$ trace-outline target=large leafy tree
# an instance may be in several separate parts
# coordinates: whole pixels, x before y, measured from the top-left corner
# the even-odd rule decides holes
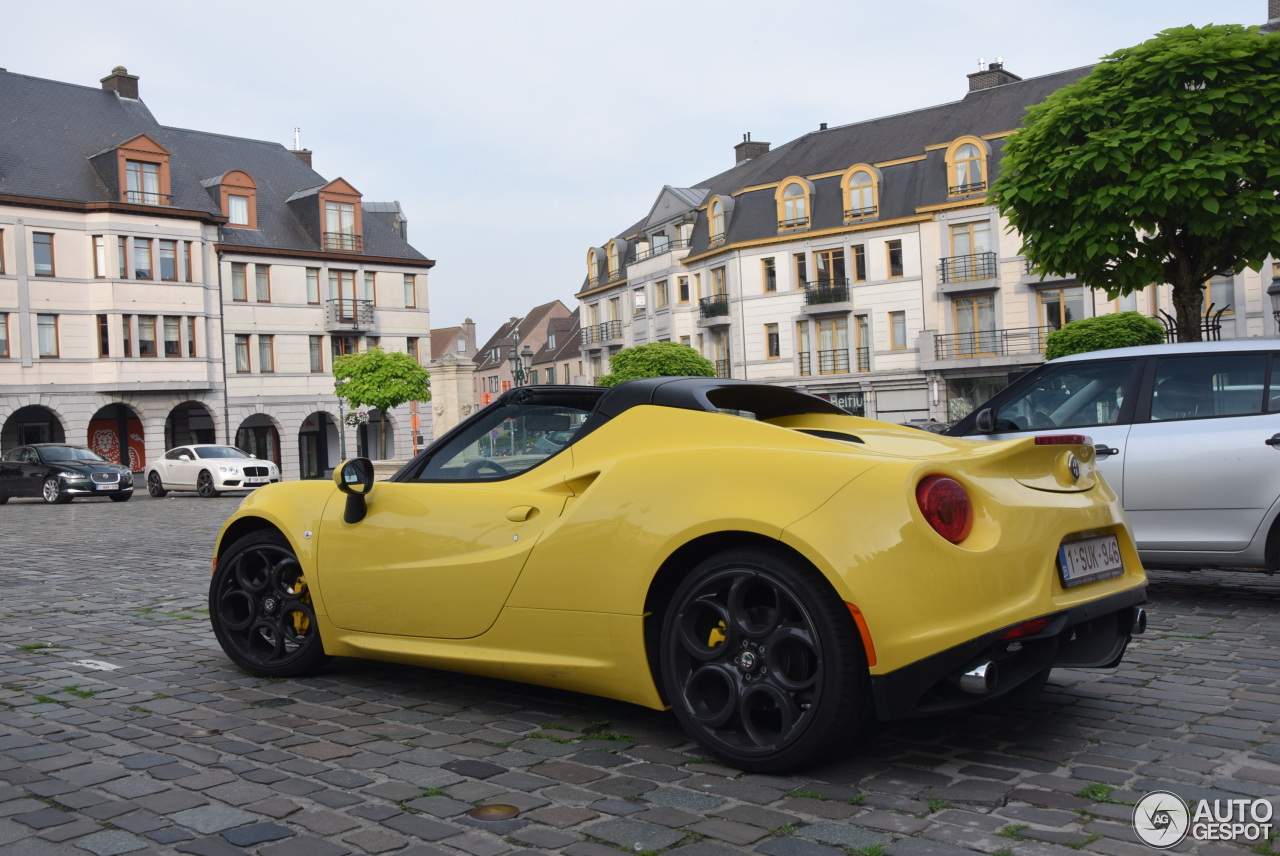
[[[1280,78],[1280,34],[1261,34],[1256,28],[1228,25],[1169,29],[1143,43],[1108,55],[1087,75],[1030,109],[1024,126],[1008,138],[993,195],[1001,212],[1022,235],[1026,257],[1045,275],[1075,275],[1114,298],[1160,282],[1172,283],[1179,340],[1200,341],[1204,283],[1212,276],[1247,267],[1258,270],[1267,256],[1280,250]]]
[[[335,359],[333,365],[336,393],[353,409],[364,406],[376,408],[380,414],[381,442],[380,456],[385,459],[387,434],[385,426],[386,412],[409,401],[425,402],[431,399],[429,373],[410,354],[384,351],[379,345],[362,352],[345,355]]]
[[[715,364],[687,345],[669,342],[642,345],[624,349],[610,357],[610,374],[598,378],[596,385],[610,387],[628,380],[661,376],[693,376],[714,377],[716,373]]]

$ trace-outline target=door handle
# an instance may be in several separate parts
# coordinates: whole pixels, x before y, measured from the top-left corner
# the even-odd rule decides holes
[[[1114,455],[1119,454],[1119,450],[1117,448],[1109,447],[1103,443],[1099,443],[1094,446],[1097,459],[1102,459]]]
[[[506,516],[509,521],[516,522],[522,522],[531,518],[537,514],[538,508],[531,506],[526,505],[522,506],[516,506],[511,508],[506,512]]]
[[[1265,444],[1274,448],[1280,445],[1280,433],[1274,435],[1270,438],[1264,441]]]

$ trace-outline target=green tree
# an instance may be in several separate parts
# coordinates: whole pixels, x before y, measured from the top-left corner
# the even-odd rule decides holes
[[[1267,256],[1280,250],[1280,109],[1280,34],[1261,34],[1256,28],[1228,25],[1169,29],[1142,44],[1107,55],[1087,76],[1057,91],[1029,110],[1024,126],[1007,139],[993,195],[999,210],[1022,235],[1024,253],[1038,271],[1050,275],[1075,275],[1114,298],[1160,282],[1172,283],[1178,335],[1180,341],[1200,341],[1204,283],[1211,277],[1247,267],[1257,270]]]
[[[1046,337],[1045,357],[1048,361],[1066,355],[1130,346],[1161,344],[1165,341],[1165,330],[1163,324],[1138,312],[1129,311],[1082,319],[1070,322]]]
[[[712,377],[716,375],[715,365],[689,346],[671,342],[659,342],[624,349],[610,357],[611,373],[598,379],[596,385],[610,387],[628,380],[648,377],[667,376],[695,376]]]
[[[387,411],[410,401],[426,402],[431,398],[429,374],[413,357],[405,353],[384,351],[379,345],[361,352],[335,358],[333,365],[336,394],[353,409],[363,406],[376,408],[380,414],[381,440],[380,456],[385,459],[387,434],[385,424]]]

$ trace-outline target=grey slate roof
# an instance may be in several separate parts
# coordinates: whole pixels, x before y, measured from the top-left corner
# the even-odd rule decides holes
[[[215,179],[236,168],[249,174],[257,184],[257,230],[222,227],[222,242],[233,245],[270,250],[321,252],[320,236],[305,227],[286,203],[292,197],[330,183],[278,143],[162,126],[142,101],[118,97],[116,92],[0,71],[0,115],[6,120],[0,141],[0,194],[71,203],[114,202],[116,197],[89,160],[144,133],[170,153],[171,207],[214,217],[221,215]],[[363,217],[363,255],[431,264],[430,259],[401,239],[383,217]]]

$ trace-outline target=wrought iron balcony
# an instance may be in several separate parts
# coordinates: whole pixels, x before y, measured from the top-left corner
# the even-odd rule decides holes
[[[810,218],[806,216],[781,220],[778,221],[778,229],[794,229],[808,227],[810,223]]]
[[[724,244],[726,240],[726,236],[724,232],[720,232],[710,236],[709,241],[709,247],[716,247]]]
[[[717,294],[699,299],[700,318],[705,320],[711,318],[729,315],[729,299],[727,294]]]
[[[137,204],[156,206],[172,206],[172,195],[148,191],[130,190],[125,190],[123,195],[126,202]]]
[[[844,211],[844,219],[849,220],[868,218],[877,216],[878,210],[877,205],[858,209],[848,209]]]
[[[602,342],[606,342],[617,339],[621,339],[623,335],[623,326],[621,320],[611,320],[599,324],[597,328],[598,337],[598,341]]]
[[[324,232],[323,237],[323,245],[325,250],[332,250],[348,252],[362,252],[362,235],[345,232]]]
[[[808,376],[812,374],[812,365],[811,354],[807,351],[799,354],[799,374],[802,376]]]
[[[617,269],[608,272],[608,282],[613,282],[624,277],[624,270],[620,267]]]
[[[1041,354],[1044,350],[1045,336],[1059,328],[1050,326],[1012,328],[939,335],[934,337],[935,359],[941,360],[970,358],[986,356],[1012,356]]]
[[[728,359],[715,360],[716,378],[730,378],[730,360]]]
[[[939,267],[941,282],[945,283],[976,280],[996,277],[998,273],[997,254],[992,251],[974,254],[943,258]]]
[[[848,278],[830,279],[805,283],[803,287],[805,292],[805,303],[810,305],[848,302],[850,299],[849,282]]]
[[[818,356],[819,374],[849,373],[850,369],[849,349],[821,350],[817,352]]]
[[[954,186],[949,187],[949,194],[953,196],[960,195],[964,195],[981,192],[987,190],[987,183],[984,181]]]
[[[325,301],[325,328],[329,331],[372,331],[376,325],[373,301],[348,298],[339,298]]]
[[[580,331],[580,345],[584,348],[588,347],[598,342],[598,329],[594,326],[583,327]]]
[[[679,239],[656,245],[651,245],[649,249],[637,251],[633,260],[637,262],[641,261],[678,249],[687,249],[690,245],[690,240],[686,239]]]
[[[856,348],[857,372],[870,372],[869,347]]]

